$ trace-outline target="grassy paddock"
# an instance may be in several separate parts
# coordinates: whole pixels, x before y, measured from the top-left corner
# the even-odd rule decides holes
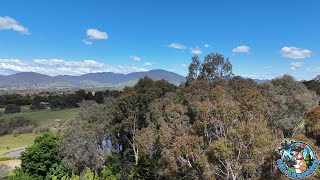
[[[22,134],[15,137],[15,136],[11,134],[7,134],[9,135],[0,136],[0,161],[3,157],[4,160],[8,160],[4,157],[4,155],[13,151],[19,150],[24,148],[32,144],[36,136],[36,134]],[[8,158],[10,158],[9,156]]]
[[[21,116],[25,117],[31,120],[36,122],[37,126],[42,127],[49,127],[54,121],[58,119],[63,121],[66,120],[73,118],[76,116],[78,109],[76,108],[72,109],[69,109],[57,111],[53,111],[48,109],[41,110],[29,112],[16,113],[12,114],[4,114],[0,117],[3,118],[7,121],[12,118],[14,117]]]
[[[70,109],[58,111],[54,111],[46,109],[32,112],[17,113],[13,114],[5,114],[0,117],[3,118],[7,121],[11,119],[10,118],[14,117],[21,116],[25,117],[35,122],[36,122],[37,126],[41,128],[45,128],[46,127],[50,128],[54,127],[57,122],[61,122],[60,123],[64,121],[75,117],[78,111],[78,109]],[[23,134],[17,135],[9,134],[2,136],[0,136],[0,161],[8,160],[10,159],[14,159],[14,157],[8,157],[4,155],[17,150],[23,149],[32,144],[37,134],[31,133],[29,134]]]

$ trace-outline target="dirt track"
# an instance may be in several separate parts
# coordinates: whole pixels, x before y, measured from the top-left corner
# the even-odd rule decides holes
[[[11,167],[12,168],[20,166],[21,162],[21,160],[17,159],[14,160],[0,161],[0,164],[4,164]]]

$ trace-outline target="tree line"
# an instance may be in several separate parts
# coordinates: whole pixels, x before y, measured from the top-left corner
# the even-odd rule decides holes
[[[48,93],[50,92],[44,93],[31,95],[29,94],[25,95],[17,94],[8,94],[0,95],[0,106],[5,107],[5,113],[9,114],[16,113],[21,111],[21,106],[29,106],[31,110],[35,110],[44,109],[49,106],[53,110],[59,110],[69,108],[75,108],[79,107],[79,103],[84,100],[93,100],[99,103],[103,103],[103,98],[111,96],[116,97],[120,95],[120,91],[114,90],[99,91],[92,93],[91,91],[87,92],[83,89],[70,93],[59,94],[55,93]]]
[[[9,179],[149,179],[285,179],[285,175],[281,173],[276,164],[276,160],[280,158],[275,149],[284,138],[292,138],[306,142],[313,147],[315,152],[320,151],[320,123],[319,96],[300,82],[288,75],[276,78],[262,84],[257,84],[252,80],[236,76],[232,72],[232,66],[228,59],[222,55],[213,53],[208,55],[201,62],[197,56],[192,58],[186,83],[178,87],[163,80],[155,81],[147,77],[140,79],[134,87],[125,87],[119,96],[105,98],[101,104],[91,100],[81,102],[77,117],[64,123],[57,133],[46,133],[38,137],[33,145],[22,152],[22,162],[21,167],[16,169]],[[312,178],[319,179],[320,173],[319,169]]]

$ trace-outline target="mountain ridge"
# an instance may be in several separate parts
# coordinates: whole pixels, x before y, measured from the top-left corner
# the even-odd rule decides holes
[[[95,88],[95,86],[103,87],[108,88],[113,88],[121,85],[122,88],[126,83],[130,84],[135,81],[146,76],[154,80],[159,80],[164,79],[171,83],[175,84],[179,84],[185,81],[185,77],[173,72],[168,71],[159,69],[154,70],[124,74],[109,72],[89,73],[76,76],[68,75],[63,75],[51,76],[34,72],[20,72],[15,74],[4,76],[0,76],[0,88],[13,88],[18,87],[26,89],[39,89],[72,88]]]

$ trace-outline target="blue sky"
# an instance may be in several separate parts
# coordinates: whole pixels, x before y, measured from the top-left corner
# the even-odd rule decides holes
[[[51,75],[64,74],[76,75],[91,72],[111,71],[119,73],[126,73],[154,69],[163,69],[186,75],[187,67],[193,55],[199,55],[201,59],[208,53],[215,52],[230,58],[235,74],[253,78],[268,79],[285,74],[290,74],[300,80],[313,78],[320,73],[320,22],[320,1],[314,0],[303,1],[281,0],[258,1],[254,0],[238,1],[240,0],[209,1],[199,0],[195,1],[187,0],[109,0],[67,0],[44,1],[40,0],[2,0],[0,8],[0,74],[9,74],[22,71],[32,71]]]

